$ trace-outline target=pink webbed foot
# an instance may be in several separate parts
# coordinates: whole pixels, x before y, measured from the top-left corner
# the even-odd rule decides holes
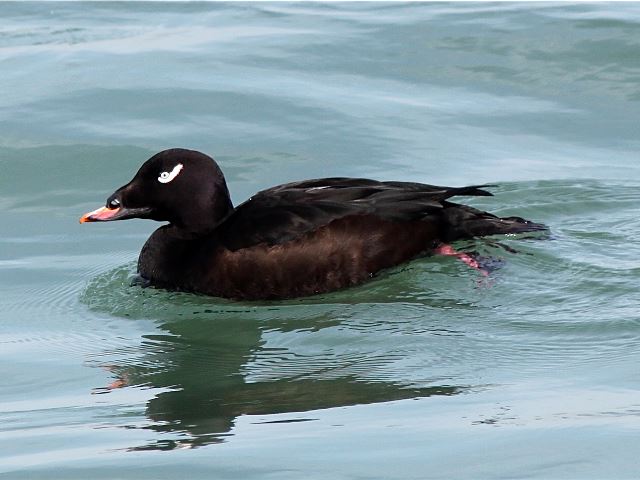
[[[463,252],[459,252],[454,249],[451,245],[445,244],[441,244],[434,249],[433,253],[438,255],[451,256],[456,257],[470,267],[481,272],[484,277],[488,276],[489,272],[482,267],[477,260],[468,254]]]

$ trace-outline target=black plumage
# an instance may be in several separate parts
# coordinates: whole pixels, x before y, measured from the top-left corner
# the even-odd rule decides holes
[[[223,174],[213,159],[199,152],[181,149],[162,151],[148,160],[129,183],[110,196],[106,206],[82,217],[81,221],[106,221],[137,217],[170,222],[155,231],[143,247],[138,264],[139,273],[153,285],[231,298],[254,299],[288,298],[325,292],[361,283],[381,270],[429,253],[443,243],[487,235],[519,233],[546,229],[543,225],[517,217],[500,218],[487,212],[448,201],[451,197],[463,195],[490,196],[486,185],[451,188],[407,182],[384,182],[354,178],[328,178],[289,183],[261,191],[234,209],[231,203]]]

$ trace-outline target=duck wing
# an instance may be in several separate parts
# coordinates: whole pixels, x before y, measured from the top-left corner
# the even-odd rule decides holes
[[[224,245],[232,251],[260,244],[276,245],[290,241],[341,218],[357,215],[373,216],[387,221],[404,222],[422,220],[429,216],[441,216],[445,206],[451,205],[445,199],[458,195],[489,196],[493,194],[481,189],[487,185],[453,188],[406,182],[382,182],[366,179],[337,177],[309,180],[285,184],[261,191],[237,207],[217,228],[218,235]]]

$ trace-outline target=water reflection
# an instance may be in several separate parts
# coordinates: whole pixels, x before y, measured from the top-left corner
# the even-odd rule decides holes
[[[279,414],[438,395],[453,395],[462,391],[462,387],[446,385],[412,386],[406,382],[380,379],[357,373],[327,374],[328,370],[339,369],[342,363],[354,362],[354,351],[348,344],[331,346],[322,358],[299,358],[304,374],[297,367],[290,371],[281,365],[292,362],[290,357],[275,369],[270,369],[268,365],[276,365],[286,349],[270,348],[264,343],[265,325],[249,314],[213,312],[207,315],[192,315],[165,321],[159,325],[159,334],[145,336],[141,355],[124,354],[121,361],[109,363],[108,368],[115,378],[111,386],[95,389],[98,394],[116,388],[138,386],[152,387],[164,390],[147,402],[145,414],[150,422],[143,427],[167,437],[133,448],[134,450],[192,448],[223,441],[232,431],[238,416]],[[302,337],[312,329],[336,327],[341,322],[325,312],[321,315],[296,319],[295,326],[280,322],[276,328],[284,334]],[[301,414],[290,420],[277,419],[276,421],[298,421],[313,420],[312,416]],[[269,332],[273,333],[273,324],[269,323]],[[106,355],[114,359],[113,351]]]

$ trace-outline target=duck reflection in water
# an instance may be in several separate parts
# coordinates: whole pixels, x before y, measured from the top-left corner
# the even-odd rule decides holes
[[[341,321],[325,316],[281,322],[276,327],[271,320],[267,326],[250,315],[222,313],[206,311],[162,323],[160,334],[147,335],[142,345],[143,355],[107,367],[116,378],[108,387],[96,389],[94,393],[105,393],[115,388],[139,386],[164,389],[147,403],[145,413],[150,423],[141,428],[149,429],[168,437],[131,449],[136,450],[168,450],[176,448],[192,448],[223,441],[232,431],[237,418],[244,415],[263,415],[295,413],[295,419],[276,419],[277,422],[314,420],[305,413],[314,410],[440,395],[454,395],[464,388],[448,385],[420,387],[369,378],[366,366],[355,369],[349,368],[358,362],[351,349],[341,352],[339,345],[330,352],[324,352],[321,359],[295,359],[287,349],[268,348],[263,338],[264,332],[276,330],[285,334],[295,334],[339,325]],[[368,354],[363,352],[360,359],[365,366]]]

